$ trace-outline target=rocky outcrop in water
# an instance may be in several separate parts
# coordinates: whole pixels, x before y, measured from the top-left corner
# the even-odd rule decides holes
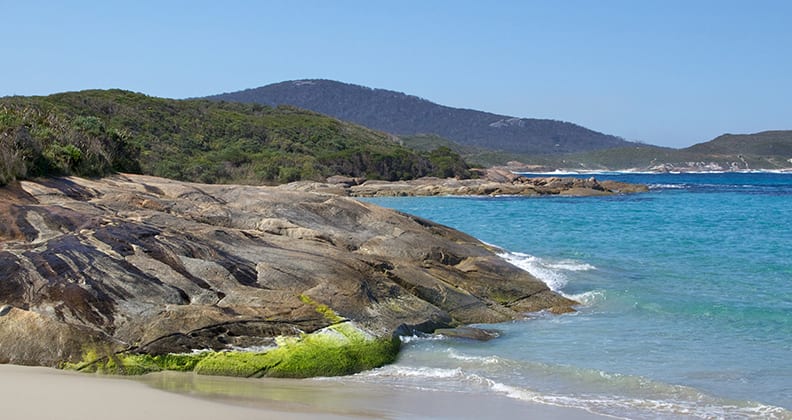
[[[504,195],[527,196],[602,196],[646,192],[649,188],[644,185],[610,181],[600,181],[594,178],[585,179],[570,177],[527,177],[513,173],[507,170],[493,168],[481,171],[480,178],[473,179],[439,178],[427,177],[414,180],[393,182],[346,177],[330,177],[325,183],[311,182],[297,182],[281,186],[284,189],[316,192],[357,197],[420,196],[495,196]]]
[[[272,345],[275,337],[314,332],[334,323],[351,322],[373,336],[380,337],[472,323],[500,322],[522,317],[525,312],[544,310],[566,312],[575,303],[549,290],[545,284],[496,256],[492,248],[463,233],[422,219],[347,198],[267,187],[192,184],[145,176],[119,175],[99,180],[64,178],[21,182],[0,189],[0,363],[54,365],[63,361],[78,361],[87,346],[150,354],[180,353],[195,349],[221,349]]]

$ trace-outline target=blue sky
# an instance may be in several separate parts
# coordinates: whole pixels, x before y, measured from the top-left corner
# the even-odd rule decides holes
[[[157,96],[183,98],[233,91],[291,79],[324,78],[410,93],[441,104],[523,117],[548,118],[574,122],[595,130],[653,144],[682,147],[711,139],[722,133],[746,133],[772,129],[792,129],[792,1],[647,1],[395,1],[216,1],[52,2],[0,0],[0,58],[0,95],[34,95],[93,88],[122,88]]]

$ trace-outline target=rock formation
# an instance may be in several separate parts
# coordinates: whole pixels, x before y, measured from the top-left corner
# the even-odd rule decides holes
[[[344,197],[267,187],[192,184],[145,176],[118,175],[98,180],[62,178],[20,182],[0,189],[0,362],[53,366],[63,362],[79,362],[88,347],[108,349],[109,354],[131,353],[153,355],[188,352],[195,349],[264,348],[274,346],[277,337],[300,336],[336,324],[352,325],[370,337],[386,337],[471,323],[490,323],[520,318],[524,313],[538,310],[569,311],[574,302],[552,292],[545,284],[496,256],[492,248],[465,234],[422,219]]]
[[[284,189],[315,192],[357,197],[420,196],[463,196],[467,195],[486,196],[511,195],[526,196],[546,196],[550,195],[573,196],[601,196],[645,192],[649,190],[646,185],[624,183],[616,181],[599,181],[594,178],[583,179],[572,177],[527,177],[504,170],[491,168],[482,171],[480,178],[472,179],[439,178],[427,177],[414,180],[394,182],[371,180],[367,181],[361,178],[329,177],[325,183],[313,182],[297,182],[280,186]]]

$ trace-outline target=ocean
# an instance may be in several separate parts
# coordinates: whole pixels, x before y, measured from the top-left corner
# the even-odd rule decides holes
[[[520,400],[577,408],[622,418],[792,418],[792,174],[748,173],[717,174],[604,174],[596,177],[651,185],[649,193],[604,197],[420,197],[366,199],[371,202],[427,218],[458,229],[503,249],[502,256],[547,283],[551,288],[582,303],[575,314],[527,314],[524,320],[484,326],[502,331],[502,337],[485,343],[429,336],[405,338],[402,353],[395,364],[352,376],[325,380],[342,382],[379,384],[427,391],[438,390],[475,394],[497,394]]]

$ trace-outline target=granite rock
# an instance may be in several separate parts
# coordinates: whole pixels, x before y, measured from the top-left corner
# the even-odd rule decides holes
[[[21,182],[0,189],[0,362],[52,366],[65,361],[79,361],[86,345],[152,354],[271,345],[275,337],[311,333],[337,322],[351,321],[376,337],[424,332],[471,323],[492,323],[521,318],[528,311],[569,312],[575,303],[549,290],[545,284],[495,255],[497,250],[463,233],[423,219],[340,196],[302,192],[292,188],[193,184],[146,176],[118,175],[95,181],[72,177]],[[316,304],[326,305],[341,318],[332,320],[317,310]]]

